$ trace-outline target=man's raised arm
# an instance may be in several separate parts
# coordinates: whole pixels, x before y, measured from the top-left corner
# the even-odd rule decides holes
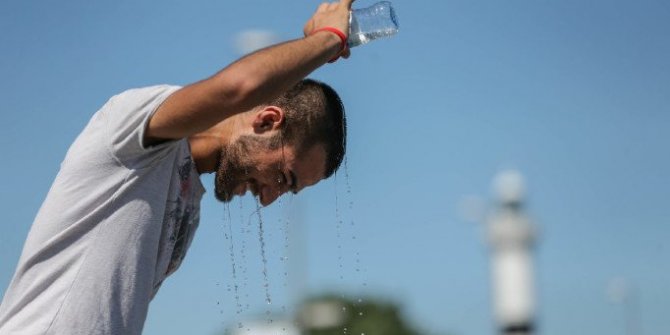
[[[211,77],[184,87],[171,95],[159,108],[149,122],[145,137],[147,143],[170,139],[177,139],[186,137],[209,128],[231,115],[249,110],[280,95],[329,60],[337,56],[342,50],[342,39],[335,33],[321,28],[332,27],[346,34],[349,29],[349,13],[353,0],[343,0],[335,3],[322,3],[304,28],[305,37],[266,48],[241,58]],[[348,56],[347,49],[342,56]]]

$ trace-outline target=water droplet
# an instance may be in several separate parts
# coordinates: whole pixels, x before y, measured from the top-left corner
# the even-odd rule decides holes
[[[233,234],[232,225],[232,220],[230,208],[227,203],[224,208],[225,212],[223,222],[224,234],[226,238],[229,242],[229,254],[232,268],[232,272],[233,286],[230,284],[227,285],[227,291],[230,292],[234,289],[236,306],[238,306],[237,313],[241,312],[240,308],[239,293],[239,285],[237,273],[237,267],[235,253]]]
[[[266,298],[266,301],[269,305],[271,302],[271,298],[269,288],[269,282],[267,266],[268,263],[266,255],[266,246],[264,236],[264,226],[263,219],[261,213],[261,206],[258,197],[256,197],[256,213],[258,218],[259,230],[258,234],[261,250],[261,255],[263,267],[262,271]]]

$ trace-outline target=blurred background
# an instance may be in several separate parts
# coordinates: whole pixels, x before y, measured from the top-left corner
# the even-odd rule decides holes
[[[536,229],[534,245],[527,248],[533,275],[537,334],[670,334],[670,19],[670,2],[662,0],[461,1],[393,1],[401,28],[396,36],[354,49],[351,59],[319,68],[311,77],[328,82],[339,91],[347,109],[349,124],[347,165],[333,178],[258,212],[254,198],[244,198],[225,206],[213,200],[212,176],[202,177],[208,191],[203,201],[200,228],[182,268],[165,283],[150,308],[144,334],[292,334],[296,327],[310,328],[313,334],[495,334],[493,250],[486,235],[498,204],[490,185],[501,171],[518,171],[527,183],[523,210]],[[0,293],[5,291],[16,265],[27,233],[68,148],[94,112],[113,95],[130,88],[166,83],[184,85],[211,75],[245,53],[272,42],[302,37],[302,27],[320,2],[309,0],[184,1],[44,2],[8,0],[0,2],[0,140],[4,149],[0,201],[3,217],[0,238]],[[374,1],[357,0],[354,7],[370,6]]]

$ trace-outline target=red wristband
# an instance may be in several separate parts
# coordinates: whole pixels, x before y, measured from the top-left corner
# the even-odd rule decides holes
[[[319,29],[313,31],[311,34],[312,35],[318,32],[323,31],[327,31],[335,34],[339,37],[341,42],[340,45],[340,50],[337,55],[332,59],[328,63],[332,63],[336,61],[344,51],[347,47],[347,38],[345,34],[340,30],[336,28],[328,26],[328,27],[319,28]]]

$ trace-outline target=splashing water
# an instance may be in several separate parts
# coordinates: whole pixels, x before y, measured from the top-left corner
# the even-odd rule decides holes
[[[354,231],[356,227],[356,225],[353,214],[354,210],[354,203],[352,195],[352,189],[350,181],[350,177],[348,163],[348,157],[344,156],[344,167],[345,179],[346,191],[349,202],[348,203],[348,207],[350,218],[350,227],[352,230],[352,239],[355,244],[354,249],[356,250],[355,255],[355,271],[357,278],[361,282],[363,287],[367,286],[366,282],[361,277],[360,245],[361,242],[356,240],[356,236]],[[359,297],[358,302],[359,306],[362,302],[362,299]]]
[[[337,185],[338,185],[337,178],[337,172],[334,177],[335,197],[335,210],[336,228],[337,250],[339,277],[340,281],[344,281],[344,274],[343,257],[342,248],[343,250],[342,241],[342,231],[343,221],[339,203],[339,197]]]
[[[290,226],[290,219],[287,217],[283,219],[280,218],[280,230],[282,234],[284,243],[283,246],[283,256],[279,257],[283,268],[283,287],[286,291],[288,288],[288,281],[289,283],[288,274],[289,245]],[[287,308],[285,304],[282,304],[281,309],[282,313],[286,313]],[[280,198],[278,202],[280,208],[282,208],[283,203]]]
[[[244,294],[244,310],[248,311],[250,307],[250,303],[248,283],[249,281],[247,265],[247,259],[246,254],[247,246],[246,237],[251,234],[251,220],[244,220],[244,204],[241,197],[239,200],[239,211],[240,219],[241,247],[240,251],[241,259],[241,264],[240,268],[242,277],[242,286]],[[246,222],[246,225],[241,223]]]
[[[258,198],[256,198],[256,209],[255,213],[257,214],[259,226],[258,234],[261,251],[262,264],[263,266],[262,271],[264,283],[263,285],[265,290],[266,302],[268,305],[272,303],[269,287],[270,287],[267,268],[268,263],[266,255],[266,245],[264,237],[264,224],[261,212],[261,206]]]
[[[232,277],[233,281],[234,295],[236,306],[236,313],[239,315],[242,311],[242,306],[240,302],[239,288],[239,284],[237,276],[237,267],[235,253],[233,234],[232,227],[232,221],[229,204],[226,204],[224,208],[226,214],[227,220],[224,219],[224,235],[226,240],[229,241],[229,254],[231,262],[232,270]]]
[[[352,196],[352,190],[350,182],[349,172],[348,165],[348,160],[345,156],[344,161],[344,165],[345,179],[346,191],[348,199],[348,207],[350,218],[350,228],[352,229],[351,234],[351,239],[355,241],[357,238],[354,231],[356,226],[353,213],[354,204]],[[355,253],[356,272],[360,272],[360,253],[358,250],[361,249],[357,247],[355,249],[357,250]]]

